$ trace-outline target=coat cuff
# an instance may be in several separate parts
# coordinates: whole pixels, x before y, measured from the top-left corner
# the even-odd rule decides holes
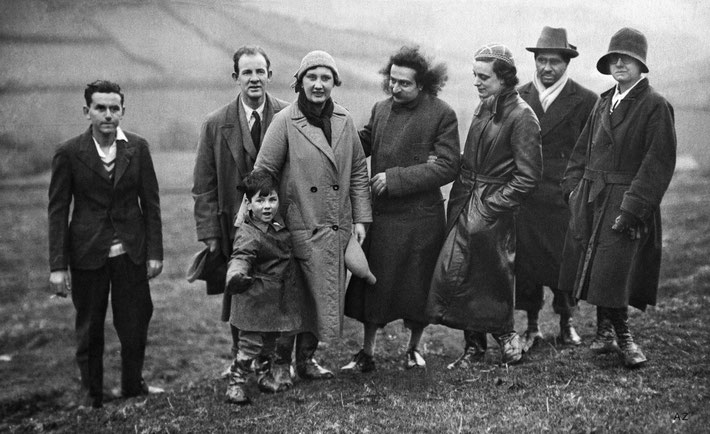
[[[404,195],[403,189],[404,189],[402,177],[402,167],[393,167],[385,171],[387,187],[388,195],[394,197],[398,197]]]
[[[653,210],[651,206],[646,202],[638,198],[631,195],[627,191],[624,195],[620,208],[623,211],[629,212],[641,220],[646,220],[651,214]]]

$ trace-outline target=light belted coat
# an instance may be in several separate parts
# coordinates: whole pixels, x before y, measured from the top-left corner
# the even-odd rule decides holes
[[[516,280],[557,288],[565,235],[569,220],[569,210],[562,193],[561,183],[571,153],[598,98],[596,94],[569,78],[560,93],[545,112],[539,100],[539,92],[532,82],[523,86],[518,90],[520,97],[528,103],[535,113],[540,123],[542,143],[543,169],[543,176],[536,190],[524,201],[516,220],[517,234],[516,267]]]
[[[662,246],[660,203],[674,172],[677,146],[672,106],[649,85],[645,77],[629,93],[610,115],[610,109],[615,88],[605,91],[595,107],[576,145],[566,170],[563,185],[565,197],[569,196],[571,218],[565,242],[559,285],[560,290],[572,291],[574,296],[597,306],[619,308],[631,305],[642,310],[656,302]],[[615,232],[610,228],[622,210],[630,213],[642,222],[642,237],[633,241],[625,234]]]
[[[202,241],[209,238],[219,238],[225,261],[230,258],[235,229],[234,220],[244,196],[236,187],[243,184],[243,179],[252,169],[257,156],[257,151],[252,141],[240,94],[235,100],[208,115],[202,125],[198,144],[193,176],[192,196],[194,200],[194,215],[198,240]],[[273,98],[267,92],[262,123],[262,137],[268,129],[274,115],[287,106],[288,102]],[[228,322],[231,305],[230,294],[224,293],[222,320]],[[224,288],[219,288],[208,292],[213,293],[222,292]]]
[[[372,221],[367,165],[361,144],[351,116],[342,106],[335,104],[331,119],[332,133],[332,147],[327,141],[321,129],[309,123],[296,103],[276,115],[265,137],[254,169],[263,169],[280,178],[280,212],[292,236],[294,257],[307,294],[303,311],[304,331],[312,332],[321,340],[341,335],[346,276],[344,253],[350,237],[353,223],[368,223]]]
[[[432,323],[445,325],[457,329],[501,334],[513,331],[515,238],[515,214],[522,200],[534,190],[542,175],[542,162],[539,123],[531,108],[522,100],[513,88],[497,96],[489,107],[482,102],[476,110],[467,137],[460,171],[451,190],[447,218],[447,235],[435,267],[426,311]]]

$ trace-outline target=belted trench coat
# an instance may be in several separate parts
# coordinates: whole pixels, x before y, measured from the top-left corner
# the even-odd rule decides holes
[[[673,107],[650,86],[647,79],[643,78],[618,105],[610,115],[610,109],[615,88],[605,91],[595,107],[576,145],[566,170],[563,185],[563,192],[569,199],[571,218],[565,241],[559,284],[561,290],[572,291],[575,297],[598,306],[616,308],[631,306],[644,310],[647,305],[655,305],[657,292],[661,259],[662,235],[660,203],[674,172],[676,153],[676,139]],[[615,232],[610,228],[622,210],[634,215],[641,223],[641,239],[632,240],[625,234]]]
[[[353,223],[368,223],[372,221],[369,184],[366,159],[352,117],[342,106],[335,104],[331,119],[332,145],[328,143],[321,129],[309,123],[295,102],[288,108],[275,115],[271,126],[266,134],[254,168],[268,171],[280,179],[280,212],[292,236],[293,251],[297,266],[297,278],[303,279],[306,295],[303,310],[303,332],[313,332],[320,340],[341,336],[346,275],[344,255],[351,233]]]
[[[428,301],[427,312],[432,323],[443,324],[453,328],[482,332],[505,333],[513,330],[515,237],[515,213],[523,199],[534,190],[542,175],[540,126],[532,109],[522,100],[513,88],[497,96],[489,105],[481,103],[475,112],[466,141],[460,172],[452,187],[448,206],[447,235],[435,267]]]

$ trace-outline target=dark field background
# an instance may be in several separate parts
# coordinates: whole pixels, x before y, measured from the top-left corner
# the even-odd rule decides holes
[[[0,0],[0,329],[0,432],[486,432],[705,432],[710,421],[709,353],[710,261],[710,158],[707,150],[710,133],[710,26],[710,12],[702,1],[599,2],[445,1],[265,1],[134,1]],[[593,67],[616,29],[628,25],[642,30],[649,38],[649,81],[675,105],[679,150],[678,170],[663,203],[664,257],[658,306],[631,315],[632,328],[651,363],[639,371],[626,371],[615,356],[590,356],[587,347],[594,334],[594,309],[582,303],[576,324],[585,344],[575,349],[556,345],[557,319],[546,304],[540,323],[547,338],[520,366],[499,367],[495,347],[473,371],[448,372],[443,368],[461,351],[460,332],[437,326],[426,329],[422,349],[430,369],[421,373],[401,369],[407,335],[399,323],[390,324],[378,336],[378,372],[317,383],[298,382],[293,390],[280,395],[260,395],[254,386],[255,405],[240,409],[222,402],[226,383],[216,377],[230,359],[227,327],[218,321],[219,297],[206,297],[203,286],[188,284],[183,277],[191,255],[201,247],[195,239],[189,191],[197,132],[203,116],[234,98],[231,55],[240,44],[259,43],[270,53],[275,76],[270,91],[282,98],[292,100],[291,77],[305,52],[323,48],[335,56],[345,84],[333,93],[362,126],[373,103],[383,97],[377,72],[389,54],[405,43],[415,42],[449,66],[450,81],[440,96],[457,110],[463,139],[477,101],[471,78],[471,55],[483,43],[498,41],[508,44],[517,58],[522,83],[532,76],[532,55],[523,48],[534,44],[543,25],[564,26],[582,54],[570,64],[569,74],[598,93],[614,84]],[[83,412],[72,406],[78,383],[73,358],[73,309],[69,300],[49,299],[46,230],[48,168],[53,146],[88,127],[81,113],[83,86],[97,78],[113,79],[125,87],[127,112],[122,126],[149,138],[161,187],[166,257],[164,273],[151,283],[155,307],[145,370],[148,382],[166,388],[167,394],[108,403],[101,412]],[[358,324],[348,320],[343,340],[325,345],[319,354],[330,368],[342,367],[359,347],[362,333]],[[105,364],[107,387],[118,386],[119,344],[108,320]],[[517,330],[524,331],[524,316],[516,316]]]

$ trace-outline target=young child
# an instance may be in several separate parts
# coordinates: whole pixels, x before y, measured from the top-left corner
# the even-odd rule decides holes
[[[245,389],[246,380],[252,369],[256,372],[259,389],[264,392],[278,392],[286,390],[292,386],[288,366],[272,365],[276,339],[283,332],[295,332],[301,327],[300,298],[295,282],[291,237],[278,215],[279,201],[276,182],[267,172],[255,171],[246,177],[244,187],[248,213],[236,231],[231,258],[226,275],[226,289],[233,294],[230,319],[231,324],[239,329],[239,341],[237,355],[230,369],[229,384],[226,394],[228,403],[245,404],[250,402]]]

